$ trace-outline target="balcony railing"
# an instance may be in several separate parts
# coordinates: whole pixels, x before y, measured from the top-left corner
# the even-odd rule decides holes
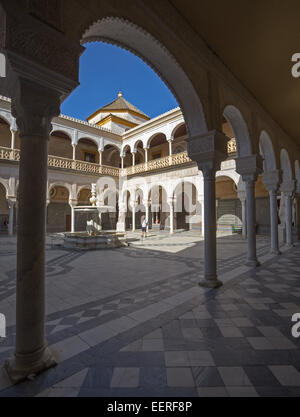
[[[179,153],[153,160],[133,166],[121,169],[114,167],[75,160],[49,155],[48,158],[48,166],[52,168],[79,171],[77,172],[93,175],[104,175],[117,177],[121,174],[123,176],[128,176],[162,169],[174,166],[182,165],[193,162],[188,156],[186,152]],[[11,150],[10,148],[0,147],[0,160],[20,161],[20,150]],[[233,139],[228,142],[228,154],[231,155],[236,153],[236,141]]]
[[[69,170],[74,170],[83,173],[94,175],[106,175],[118,177],[119,175],[120,169],[118,168],[102,165],[95,164],[83,161],[79,161],[55,156],[48,155],[48,167]],[[16,161],[20,161],[20,150],[12,150],[8,148],[0,147],[0,159],[5,160]]]
[[[157,170],[166,168],[170,167],[174,165],[179,165],[193,162],[188,156],[186,151],[181,153],[171,155],[173,156],[168,156],[161,158],[152,160],[146,163],[142,163],[135,166],[128,167],[121,170],[121,176],[128,176],[145,172]]]

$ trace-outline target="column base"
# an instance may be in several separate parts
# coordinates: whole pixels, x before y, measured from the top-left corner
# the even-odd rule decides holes
[[[57,365],[57,362],[54,357],[52,353],[48,347],[44,348],[39,351],[32,354],[16,356],[6,361],[4,365],[4,368],[13,384],[19,383],[27,379],[31,376],[35,376]]]
[[[217,279],[217,277],[213,278],[205,278],[201,281],[200,281],[198,285],[201,287],[206,288],[218,288],[222,286],[223,284],[222,282]]]
[[[116,231],[119,232],[125,232],[126,230],[125,223],[123,222],[118,222],[116,226]]]
[[[245,263],[246,266],[252,267],[254,268],[260,266],[260,262],[257,260],[249,260],[247,259]]]
[[[279,250],[275,249],[271,249],[270,252],[270,254],[276,255],[280,255],[283,253]]]

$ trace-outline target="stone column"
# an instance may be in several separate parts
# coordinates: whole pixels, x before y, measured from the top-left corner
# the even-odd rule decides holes
[[[121,169],[124,169],[124,156],[121,156]]]
[[[170,208],[170,234],[174,234],[174,200],[173,198],[169,198],[168,200],[168,204]]]
[[[145,162],[147,165],[148,161],[148,152],[149,148],[144,148],[145,154]]]
[[[9,236],[13,236],[14,228],[14,212],[15,200],[9,199],[8,199],[7,204],[8,202],[9,210],[9,219],[8,232]]]
[[[98,150],[99,154],[99,165],[102,165],[102,162],[103,150],[101,149]]]
[[[269,189],[270,207],[270,217],[271,239],[271,253],[278,255],[282,252],[279,251],[278,226],[278,217],[277,196],[277,192],[274,186],[274,189]]]
[[[262,173],[262,159],[260,155],[248,155],[250,156],[236,158],[236,171],[241,175],[246,187],[246,206],[247,228],[248,248],[246,261],[245,265],[252,267],[260,266],[257,259],[256,248],[256,215],[255,192],[255,183],[257,179],[259,174]]]
[[[286,192],[284,194],[285,200],[286,205],[285,203],[286,212],[285,210],[286,218],[285,216],[286,232],[286,244],[288,247],[292,247],[293,245],[292,226],[292,197],[293,197],[292,193]]]
[[[238,197],[241,202],[242,210],[242,236],[245,240],[247,236],[247,226],[246,207],[246,193],[242,191],[243,192],[238,192]]]
[[[135,158],[136,152],[132,152],[132,165],[134,168],[135,164]]]
[[[204,237],[204,198],[200,199],[199,198],[199,202],[201,205],[201,236]]]
[[[187,148],[189,157],[193,160],[197,162],[198,168],[202,171],[204,182],[204,270],[204,280],[198,284],[208,288],[216,288],[222,285],[222,282],[217,279],[217,267],[216,244],[216,202],[215,179],[216,171],[220,169],[221,161],[226,159],[227,155],[227,143],[230,139],[219,131],[213,130],[197,137],[187,139]]]
[[[279,251],[278,222],[278,214],[277,197],[278,185],[280,181],[281,177],[281,171],[277,170],[267,171],[263,174],[262,180],[269,193],[270,209],[270,228],[271,244],[271,248],[270,253],[278,255],[282,252]]]
[[[292,226],[292,205],[293,197],[295,189],[295,181],[293,180],[284,180],[280,186],[280,190],[283,194],[285,201],[285,214],[284,218],[286,235],[286,246],[288,247],[292,247],[293,245]]]
[[[14,150],[15,148],[15,139],[16,131],[13,129],[11,129],[11,150]]]
[[[174,142],[170,139],[169,141],[168,139],[169,147],[169,165],[172,165],[172,142]]]
[[[16,130],[12,128],[10,129],[11,133],[11,148],[10,157],[13,161],[15,158],[15,140]]]
[[[69,200],[69,204],[71,208],[71,233],[74,233],[75,231],[75,219],[76,221],[75,213],[75,209],[73,209],[77,206],[78,202],[77,200]]]
[[[35,15],[11,8],[1,7],[1,28],[1,49],[6,55],[9,71],[4,85],[8,96],[12,98],[11,109],[20,133],[21,145],[19,172],[17,252],[16,305],[16,344],[14,357],[5,363],[5,367],[11,380],[16,383],[41,372],[56,364],[45,340],[45,265],[46,193],[48,162],[48,140],[52,129],[51,122],[54,117],[59,116],[61,101],[66,97],[78,86],[79,58],[84,49],[79,43],[66,37],[63,31],[55,30]]]
[[[248,247],[248,251],[247,256],[246,265],[255,267],[259,265],[257,258],[256,251],[256,215],[255,192],[255,185],[256,179],[252,178],[254,179],[249,179],[245,181],[246,185],[246,191],[247,213],[247,225]]]
[[[77,145],[76,144],[72,144],[73,151],[73,155],[72,158],[74,162],[76,159],[76,147]]]
[[[127,204],[119,200],[119,215],[117,225],[117,232],[125,232],[126,230],[125,224],[126,220],[127,206]]]
[[[213,168],[209,169],[202,169],[204,181],[204,221],[205,227],[204,231],[205,253],[205,274],[206,286],[217,287],[221,285],[221,283],[217,278],[217,269],[216,246],[216,201],[215,182],[215,178],[216,170]]]
[[[136,212],[136,202],[133,202],[132,205],[132,232],[135,232],[136,228],[136,220],[135,216]]]
[[[55,92],[30,81],[20,78],[18,91],[12,99],[12,109],[20,130],[21,144],[21,156],[19,168],[19,202],[18,225],[17,254],[17,280],[16,297],[17,301],[16,322],[16,348],[14,358],[4,364],[13,383],[24,379],[32,374],[36,374],[57,364],[45,342],[45,238],[48,147],[48,142],[51,129],[51,119],[60,114],[60,96]]]
[[[149,202],[148,200],[144,200],[144,203],[143,203],[145,207],[145,216],[147,224],[147,231],[149,228]]]

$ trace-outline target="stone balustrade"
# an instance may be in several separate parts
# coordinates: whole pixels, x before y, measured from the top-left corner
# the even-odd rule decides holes
[[[104,175],[116,177],[123,176],[129,176],[162,169],[173,166],[182,165],[188,163],[192,163],[192,160],[188,157],[187,152],[182,152],[180,153],[153,160],[133,166],[121,169],[120,168],[81,161],[49,155],[48,158],[48,166],[52,168],[79,171],[77,172],[93,175]],[[0,160],[20,161],[20,150],[13,150],[9,148],[0,147]],[[236,154],[236,143],[233,138],[228,144],[228,154]]]
[[[51,168],[63,169],[68,170],[74,170],[79,172],[88,174],[93,175],[106,175],[118,177],[120,169],[118,168],[102,165],[95,164],[83,161],[79,161],[55,156],[48,155],[48,166]],[[0,147],[0,160],[19,161],[20,159],[20,150],[11,150],[10,148]]]

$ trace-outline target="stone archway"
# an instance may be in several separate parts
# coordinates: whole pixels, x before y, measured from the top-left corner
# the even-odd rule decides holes
[[[93,23],[84,32],[82,36],[82,44],[90,42],[104,42],[113,44],[119,46],[128,50],[139,57],[153,69],[168,87],[175,97],[180,106],[186,122],[188,131],[190,136],[195,136],[207,132],[207,127],[202,104],[190,80],[178,63],[168,50],[156,39],[148,32],[134,23],[119,17],[106,17]]]

